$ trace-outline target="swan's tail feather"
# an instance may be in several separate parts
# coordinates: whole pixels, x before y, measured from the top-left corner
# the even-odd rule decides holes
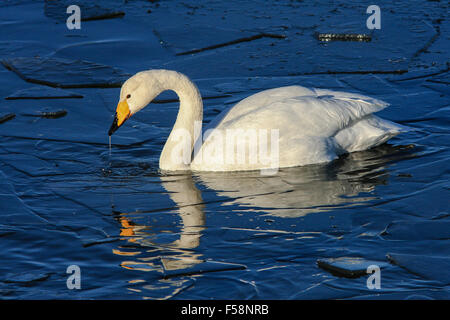
[[[375,147],[382,144],[391,138],[399,134],[399,133],[409,131],[408,127],[383,119],[373,115],[370,115],[353,124],[353,125],[338,132],[335,136],[335,140],[342,150],[346,152],[352,152],[364,150]]]

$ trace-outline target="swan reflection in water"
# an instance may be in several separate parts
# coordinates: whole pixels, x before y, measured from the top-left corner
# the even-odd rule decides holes
[[[338,207],[345,207],[359,205],[376,198],[373,192],[376,186],[387,183],[389,162],[414,157],[411,146],[394,146],[385,144],[373,149],[349,154],[331,163],[325,164],[281,169],[275,176],[262,176],[260,172],[190,173],[164,176],[160,177],[162,185],[168,193],[181,220],[181,229],[176,240],[163,246],[152,241],[153,236],[148,226],[140,225],[124,214],[119,215],[122,233],[129,242],[144,248],[151,248],[147,252],[148,256],[140,258],[138,262],[124,262],[121,266],[131,269],[166,271],[191,268],[206,260],[194,249],[199,246],[205,225],[205,205],[200,191],[196,185],[196,181],[222,198],[221,206],[233,206],[232,210],[240,212],[259,212],[266,215],[283,218],[294,218],[313,213],[326,212]]]
[[[161,176],[161,182],[163,186],[176,206],[176,210],[181,220],[181,229],[179,233],[179,238],[168,244],[161,245],[151,240],[151,234],[148,226],[138,224],[129,218],[125,214],[121,214],[119,218],[121,225],[121,231],[120,235],[126,236],[128,241],[139,246],[164,249],[170,251],[170,257],[155,257],[160,258],[165,270],[184,269],[201,262],[200,255],[190,250],[199,246],[201,233],[204,229],[205,221],[204,205],[202,199],[200,190],[196,187],[191,175],[187,174],[181,174],[183,175]],[[150,264],[150,270],[154,267],[160,271],[161,267]],[[148,267],[138,269],[148,271]],[[137,264],[131,263],[134,270]],[[127,267],[128,262],[121,265]],[[123,254],[123,251],[115,251],[118,253]]]

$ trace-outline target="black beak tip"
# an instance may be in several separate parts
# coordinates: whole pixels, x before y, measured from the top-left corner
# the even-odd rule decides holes
[[[118,121],[117,116],[115,116],[112,124],[108,132],[108,135],[110,136],[120,127],[117,125]]]

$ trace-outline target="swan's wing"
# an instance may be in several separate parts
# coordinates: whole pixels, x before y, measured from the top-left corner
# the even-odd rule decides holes
[[[344,92],[338,92],[321,89],[314,89],[319,97],[325,95],[332,95],[340,101],[362,102],[353,105],[349,109],[356,113],[354,118],[353,116],[348,123],[344,121],[345,125],[338,130],[334,136],[334,140],[341,149],[350,152],[365,150],[380,145],[401,132],[409,131],[407,127],[395,123],[378,117],[372,114],[387,107],[389,104],[381,100],[357,94]]]
[[[318,97],[323,97],[328,96],[333,98],[337,100],[347,101],[360,102],[365,103],[365,110],[366,114],[376,112],[386,108],[389,104],[381,100],[355,93],[336,91],[325,89],[316,89],[315,87],[314,91]]]
[[[223,146],[222,150],[226,150],[224,136],[228,139],[228,132],[234,132],[239,138],[236,143],[238,148],[254,144],[255,136],[262,132],[253,130],[266,130],[265,134],[270,135],[273,130],[277,130],[280,155],[280,166],[284,167],[331,161],[344,152],[372,146],[396,134],[376,125],[382,125],[387,128],[389,124],[374,120],[366,121],[374,113],[389,105],[383,101],[357,94],[320,89],[311,89],[295,86],[264,91],[243,100],[232,108],[222,113],[205,129],[204,140],[201,150],[213,150],[217,146]],[[214,161],[210,161],[213,168],[220,167]],[[231,169],[223,167],[225,171],[238,168],[234,164]],[[354,128],[340,134],[340,132],[352,127]],[[379,135],[373,139],[372,133]],[[254,169],[246,165],[244,169]],[[218,131],[219,135],[210,134]],[[361,125],[354,126],[361,121]]]
[[[310,136],[321,137],[332,137],[339,131],[349,126],[363,118],[388,106],[387,102],[357,94],[320,89],[309,89],[297,86],[267,90],[244,99],[229,110],[222,113],[211,124],[208,128],[233,129],[280,129],[280,134],[298,137]]]
[[[224,123],[228,121],[232,121],[233,119],[244,118],[246,114],[253,113],[258,113],[258,111],[268,107],[273,103],[281,101],[289,98],[308,95],[315,95],[314,91],[305,87],[299,86],[286,86],[288,87],[275,88],[262,91],[252,95],[242,100],[232,107],[223,111],[209,123],[206,129],[218,127],[220,123]]]

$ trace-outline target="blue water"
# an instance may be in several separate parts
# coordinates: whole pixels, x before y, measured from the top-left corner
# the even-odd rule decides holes
[[[97,7],[89,7],[90,1],[70,1],[81,6],[84,17],[124,12],[109,19],[82,21],[80,30],[68,30],[65,23],[68,1],[5,1],[0,4],[0,58],[5,66],[0,69],[0,117],[15,113],[15,117],[0,124],[0,297],[4,299],[384,299],[450,299],[449,260],[450,131],[448,3],[429,1],[398,2],[378,1],[382,16],[381,30],[366,29],[366,7],[372,3],[299,2],[233,1],[155,1],[97,2]],[[152,68],[169,68],[185,73],[197,84],[204,98],[205,124],[225,108],[260,90],[293,84],[361,93],[389,102],[391,106],[378,115],[412,128],[375,149],[346,155],[328,164],[283,169],[273,176],[261,176],[259,172],[164,175],[158,171],[158,158],[179,109],[175,95],[168,93],[134,116],[112,138],[111,155],[107,134],[118,99],[120,83],[134,72]],[[317,259],[356,257],[382,264],[380,289],[367,288],[368,275],[348,279],[318,267]],[[363,33],[373,36],[370,42],[319,42],[314,33]],[[81,271],[80,289],[67,289],[68,267],[76,264]],[[54,112],[67,110],[65,117],[43,117],[41,112]],[[254,37],[261,34],[272,34],[276,37]]]

